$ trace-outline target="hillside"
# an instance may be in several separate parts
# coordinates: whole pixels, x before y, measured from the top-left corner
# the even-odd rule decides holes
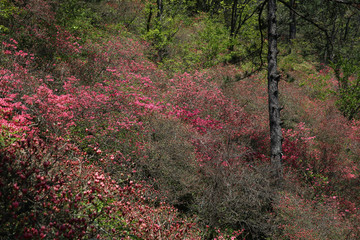
[[[281,78],[279,84],[283,126],[283,164],[284,178],[281,186],[275,185],[270,172],[270,144],[266,69],[263,33],[257,31],[257,20],[250,17],[239,33],[241,40],[230,39],[218,9],[200,9],[198,1],[164,2],[164,14],[153,1],[80,1],[74,0],[52,1],[39,0],[21,1],[2,0],[0,16],[1,43],[0,56],[0,239],[320,239],[360,239],[360,178],[360,124],[358,109],[358,69],[348,60],[327,62],[320,59],[316,46],[304,47],[301,37],[307,38],[307,28],[296,43],[280,42],[278,64]],[[261,8],[245,4],[250,14],[253,10],[262,18]]]

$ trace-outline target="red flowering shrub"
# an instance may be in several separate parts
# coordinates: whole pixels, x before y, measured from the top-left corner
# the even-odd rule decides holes
[[[25,68],[15,74],[6,69],[1,70],[1,113],[2,119],[1,124],[0,179],[1,189],[0,193],[1,203],[1,236],[8,238],[28,239],[67,238],[89,238],[98,236],[105,239],[114,236],[122,236],[129,239],[135,237],[147,239],[157,239],[161,236],[168,239],[199,239],[199,232],[194,227],[194,222],[178,218],[176,210],[163,204],[156,208],[146,196],[147,188],[131,181],[120,185],[101,169],[102,164],[96,165],[90,163],[92,157],[98,154],[100,162],[106,158],[106,162],[112,163],[116,156],[112,155],[103,155],[100,148],[94,148],[93,156],[87,154],[71,143],[69,134],[74,133],[74,128],[87,118],[96,121],[100,121],[108,127],[99,135],[95,136],[95,144],[112,131],[116,128],[117,132],[130,129],[135,125],[141,125],[136,116],[127,115],[126,106],[139,111],[140,116],[151,110],[140,94],[133,92],[118,91],[114,88],[105,88],[103,92],[98,92],[88,87],[79,87],[77,78],[69,78],[62,88],[61,93],[50,89],[46,83],[51,82],[50,76],[45,83],[40,79],[32,78],[33,87],[29,88],[24,80],[31,78]],[[123,110],[117,120],[109,114],[116,113],[115,101],[119,101],[118,108]],[[99,128],[88,122],[89,132],[97,133]],[[103,143],[102,147],[109,152],[114,151]],[[28,93],[21,98],[15,92]],[[34,128],[34,122],[38,127]]]
[[[145,136],[150,129],[148,125],[150,116],[157,114],[170,119],[174,117],[167,108],[172,109],[171,105],[165,105],[160,100],[159,87],[165,87],[152,82],[145,74],[149,73],[155,79],[162,77],[161,73],[156,72],[154,66],[148,63],[138,63],[127,58],[131,52],[118,52],[125,55],[117,58],[99,51],[100,61],[105,66],[111,59],[113,66],[107,66],[104,81],[84,86],[81,80],[73,76],[64,75],[53,77],[49,74],[43,79],[35,75],[40,74],[32,70],[32,56],[18,51],[15,40],[13,44],[4,44],[5,52],[8,56],[8,69],[1,69],[2,117],[2,133],[1,166],[1,210],[3,214],[1,223],[2,235],[11,238],[59,238],[86,238],[97,237],[105,239],[118,235],[124,238],[167,239],[200,239],[200,234],[193,219],[179,218],[175,209],[145,196],[154,196],[151,189],[130,180],[141,166],[139,158],[147,153],[146,148]],[[123,48],[122,44],[109,42],[107,47]],[[218,230],[217,235],[224,239],[226,234]],[[18,62],[26,62],[22,67]]]
[[[179,219],[175,210],[165,205],[158,207],[153,207],[144,196],[148,190],[144,185],[136,184],[131,181],[126,186],[121,187],[98,167],[88,162],[87,157],[71,144],[59,138],[54,142],[44,142],[31,133],[27,138],[14,143],[10,146],[1,150],[1,164],[0,177],[1,189],[0,193],[1,203],[1,236],[9,238],[41,239],[56,238],[77,238],[97,236],[104,239],[113,236],[119,236],[128,237],[135,236],[146,239],[156,239],[161,235],[168,239],[182,239],[186,238],[197,239],[198,231],[193,229],[194,223]]]

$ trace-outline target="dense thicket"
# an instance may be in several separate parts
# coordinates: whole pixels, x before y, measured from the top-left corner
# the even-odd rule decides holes
[[[0,239],[360,239],[360,193],[359,170],[360,166],[359,5],[357,1],[318,0],[314,1],[277,0],[277,35],[268,39],[267,1],[251,0],[200,1],[196,0],[112,0],[108,1],[52,0],[0,0],[0,172]],[[268,43],[277,40],[278,70],[273,69],[278,81],[282,120],[282,162],[283,180],[280,186],[274,184],[271,165],[266,68]]]

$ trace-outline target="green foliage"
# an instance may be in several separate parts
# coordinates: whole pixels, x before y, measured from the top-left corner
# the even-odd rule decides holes
[[[298,71],[302,73],[307,74],[315,73],[312,62],[307,61],[299,54],[292,52],[292,53],[282,57],[281,55],[279,58],[279,68],[286,72],[293,71]]]
[[[231,59],[232,55],[229,53],[228,48],[231,42],[227,29],[220,20],[204,15],[200,15],[197,20],[188,26],[179,29],[173,40],[169,46],[168,56],[163,62],[162,68],[169,69],[174,72],[194,70],[201,68],[208,68],[220,63],[227,62]]]
[[[359,59],[348,59],[341,57],[337,61],[332,63],[331,66],[334,69],[335,75],[338,81],[340,88],[339,95],[338,93],[339,98],[337,101],[337,105],[339,109],[343,114],[343,115],[349,119],[357,118],[357,120],[360,116],[359,112],[360,108],[360,85],[359,72],[360,74]]]
[[[322,73],[315,75],[310,75],[310,77],[304,82],[300,84],[305,86],[309,91],[311,95],[310,96],[320,100],[325,100],[329,97],[333,95],[335,87],[330,85],[332,84],[330,83],[334,83],[333,79],[330,74],[320,74]]]
[[[154,27],[144,34],[144,38],[151,43],[152,43],[155,48],[160,51],[165,50],[165,47],[168,46],[177,30],[177,25],[178,25],[176,20],[170,17],[167,17],[160,22],[162,23],[157,23]]]
[[[61,3],[57,11],[56,16],[57,22],[61,25],[65,27],[69,30],[78,34],[81,38],[85,38],[90,35],[95,30],[93,26],[97,26],[101,25],[101,17],[90,7],[93,6],[80,0],[65,0],[61,2]]]
[[[15,131],[12,131],[8,129],[4,126],[2,124],[0,131],[0,149],[6,148],[8,146],[20,139],[20,137],[16,135],[19,133]]]
[[[13,5],[13,3],[7,0],[0,0],[0,34],[7,33],[9,33],[9,26],[10,20],[14,14],[18,13],[20,9]]]
[[[144,34],[146,40],[150,41],[157,51],[161,62],[162,68],[170,70],[174,72],[178,72],[210,67],[222,63],[237,63],[244,60],[248,61],[257,62],[259,56],[258,52],[261,44],[260,33],[257,27],[257,18],[253,17],[249,19],[241,25],[240,32],[236,38],[231,38],[230,35],[226,17],[224,17],[225,12],[219,10],[215,13],[200,13],[193,17],[185,10],[181,10],[181,4],[175,6],[176,1],[164,2],[164,9],[168,9],[163,14],[160,20],[154,17],[157,13],[154,4],[148,4],[145,10],[145,15],[149,16],[150,10],[152,8],[151,28],[148,32]],[[251,12],[257,5],[255,4],[250,6],[241,6],[243,13]],[[169,23],[169,18],[182,23],[175,26],[177,31],[172,31],[173,27]],[[185,9],[194,9],[193,3],[185,2]],[[174,37],[169,39],[169,35]]]
[[[337,86],[335,78],[333,73],[330,68],[322,64],[319,65],[319,71],[314,67],[315,63],[305,59],[305,58],[298,53],[292,51],[292,53],[285,56],[279,58],[279,67],[284,73],[287,82],[292,82],[296,83],[301,87],[307,90],[310,96],[317,99],[324,100],[332,96],[335,91]]]
[[[230,39],[228,35],[227,29],[220,22],[210,18],[206,18],[204,24],[205,25],[203,29],[199,34],[199,38],[197,43],[200,47],[200,49],[203,53],[206,60],[205,67],[209,67],[221,61],[228,60],[230,56],[226,54],[228,51],[228,47],[230,44]]]
[[[350,85],[352,84],[349,78],[354,75],[358,74],[360,71],[359,63],[360,61],[360,55],[359,55],[355,57],[357,58],[347,58],[340,56],[334,61],[330,64],[330,67],[332,67],[335,73],[335,75],[339,83],[339,85],[341,89],[345,89]]]
[[[178,32],[182,26],[185,26],[191,23],[188,15],[186,9],[191,7],[193,4],[193,2],[185,3],[182,1],[170,0],[172,1],[161,1],[161,6],[162,10],[160,12],[159,6],[153,1],[149,1],[147,2],[143,11],[143,14],[146,19],[143,19],[145,26],[142,27],[143,31],[142,36],[146,41],[150,42],[156,51],[156,60],[160,62],[166,61],[172,53],[172,45],[176,45],[175,40],[175,36]]]
[[[343,114],[343,115],[349,119],[353,119],[354,118],[358,119],[360,116],[360,87],[359,83],[352,85],[345,89],[340,90],[339,97],[337,101],[337,105],[339,109]]]

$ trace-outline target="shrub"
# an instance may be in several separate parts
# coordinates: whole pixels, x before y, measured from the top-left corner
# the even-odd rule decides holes
[[[270,236],[277,226],[273,220],[271,203],[275,200],[276,196],[270,182],[268,174],[270,169],[266,165],[260,164],[257,167],[253,162],[254,166],[244,165],[220,166],[216,168],[204,167],[203,169],[205,181],[205,186],[201,194],[197,200],[197,204],[199,215],[204,223],[210,226],[216,226],[222,228],[239,229],[243,229],[242,236],[246,239],[262,239]],[[208,235],[209,239],[215,236]]]
[[[275,236],[276,239],[329,239],[353,239],[351,231],[351,226],[338,209],[338,202],[333,198],[329,198],[323,203],[304,199],[294,194],[283,192],[280,201],[275,207],[277,213],[277,217],[280,222],[278,235]]]

